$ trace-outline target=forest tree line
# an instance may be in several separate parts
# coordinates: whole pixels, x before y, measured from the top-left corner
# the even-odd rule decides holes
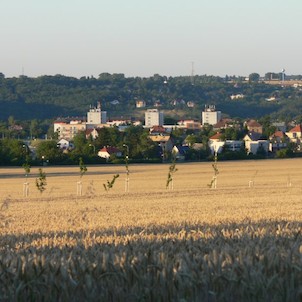
[[[149,130],[141,126],[130,125],[125,131],[119,131],[118,127],[106,127],[98,129],[98,136],[94,139],[90,136],[86,136],[86,132],[80,132],[72,139],[72,147],[63,150],[58,143],[58,139],[37,139],[31,140],[18,138],[13,136],[0,139],[0,165],[21,165],[27,162],[31,165],[53,165],[60,164],[71,165],[78,164],[80,157],[88,164],[113,163],[125,164],[125,155],[129,156],[129,161],[137,163],[159,163],[173,160],[173,152],[164,148],[159,143],[151,141]],[[207,125],[198,130],[190,130],[177,128],[173,129],[170,135],[174,146],[179,146],[184,145],[189,146],[184,155],[186,161],[196,161],[213,160],[213,155],[208,147],[209,138],[216,133],[212,125]],[[261,149],[255,154],[247,154],[243,143],[241,151],[234,151],[225,149],[218,155],[219,160],[252,159],[257,159],[269,157],[276,157],[280,158],[296,156],[301,156],[301,153],[295,153],[295,146],[288,143],[288,147],[279,151],[274,154],[269,154]],[[242,140],[245,135],[248,131],[244,126],[221,129],[221,140]],[[112,154],[109,160],[98,157],[98,151],[105,146],[113,146],[121,151],[122,156],[118,157]],[[267,138],[276,131],[276,127],[272,125],[270,117],[266,116],[260,120],[263,126],[263,137]]]
[[[162,76],[157,74],[147,78],[137,77],[126,77],[122,74],[101,73],[96,79],[94,76],[77,78],[62,75],[33,77],[22,76],[10,78],[6,78],[4,74],[0,73],[0,120],[6,120],[11,116],[18,120],[47,119],[54,119],[58,117],[76,116],[85,117],[90,105],[95,105],[97,101],[102,101],[102,108],[108,112],[109,118],[134,118],[143,119],[145,108],[140,109],[136,108],[136,100],[142,100],[146,101],[146,108],[152,108],[156,102],[173,117],[179,118],[200,119],[200,113],[204,106],[209,104],[213,105],[224,114],[231,117],[248,118],[258,118],[268,114],[275,119],[287,121],[294,119],[301,119],[302,111],[302,93],[301,88],[283,87],[277,81],[276,85],[265,84],[254,73],[250,75],[250,81],[244,81],[243,77],[228,76],[222,77],[202,75],[171,77]],[[232,94],[242,94],[245,98],[234,100],[229,99]],[[195,106],[190,108],[185,104],[192,101]],[[275,97],[275,102],[268,102],[267,98]]]

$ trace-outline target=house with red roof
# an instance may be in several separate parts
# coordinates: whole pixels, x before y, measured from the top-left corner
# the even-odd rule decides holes
[[[220,153],[224,150],[223,149],[230,151],[240,151],[243,145],[243,141],[237,140],[225,140],[223,134],[219,132],[217,132],[217,133],[210,137],[209,140],[208,145],[210,149],[212,154],[216,153],[214,152]]]
[[[122,150],[121,152],[118,148],[110,146],[105,146],[107,147],[104,147],[100,150],[98,152],[98,156],[102,158],[104,158],[108,161],[112,155],[115,155],[117,157],[121,157],[122,155]]]
[[[278,130],[276,132],[271,135],[270,134],[269,140],[270,142],[269,147],[269,151],[274,153],[275,152],[282,149],[286,149],[287,148],[290,141],[289,137],[282,131]]]
[[[289,139],[292,141],[290,142],[299,143],[301,142],[302,132],[302,128],[300,124],[298,124],[287,132],[286,131],[286,135],[290,138]]]
[[[233,120],[228,118],[223,118],[225,119],[222,119],[215,124],[213,125],[213,129],[216,130],[225,129],[229,127],[232,127],[234,122]]]
[[[252,119],[250,120],[249,120],[245,122],[245,126],[246,126],[248,131],[251,132],[259,133],[261,134],[263,133],[263,129],[262,125],[257,122],[256,120]]]
[[[99,135],[97,129],[93,128],[88,128],[90,129],[86,129],[85,133],[86,135],[87,140],[90,136],[94,141]]]
[[[298,124],[287,132],[285,133],[288,137],[290,141],[291,142],[295,144],[297,150],[301,150],[302,138],[302,129],[301,124]]]
[[[163,126],[159,125],[154,125],[156,126],[152,126],[149,130],[150,135],[163,135],[167,134],[167,132],[165,128]]]
[[[222,140],[222,136],[223,136],[221,132],[218,132],[214,134],[214,135],[209,138],[209,140],[214,141],[216,141],[217,142]]]
[[[217,153],[221,153],[225,144],[224,138],[222,134],[223,133],[218,132],[217,133],[210,137],[209,140],[208,145],[212,154]]]

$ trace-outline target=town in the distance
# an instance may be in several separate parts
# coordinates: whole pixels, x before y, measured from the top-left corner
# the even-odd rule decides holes
[[[1,150],[0,165],[21,165],[28,160],[31,165],[77,165],[80,158],[87,164],[112,163],[123,164],[126,158],[132,163],[157,163],[173,161],[203,161],[216,159],[223,160],[281,158],[298,157],[302,155],[301,141],[302,133],[301,123],[302,117],[299,113],[302,85],[301,78],[286,76],[283,72],[276,75],[269,73],[262,79],[254,72],[248,78],[228,77],[223,78],[204,76],[169,78],[156,75],[149,78],[126,78],[122,75],[100,74],[99,78],[85,78],[77,79],[58,75],[29,78],[25,76],[18,78],[1,78],[0,96],[8,100],[3,104],[8,122],[2,122],[0,126],[1,140]],[[22,125],[22,118],[27,111],[30,116],[53,116],[57,111],[63,113],[61,117],[44,121],[33,119],[27,121],[26,127]],[[21,120],[15,120],[10,112],[20,116]],[[64,112],[70,113],[70,116],[64,116]],[[72,111],[83,116],[73,115]],[[92,104],[86,105],[90,99]],[[272,114],[275,110],[275,119]],[[19,105],[14,107],[14,102]]]
[[[299,150],[302,133],[301,125],[297,125],[288,130],[285,122],[274,122],[269,126],[275,130],[268,138],[264,133],[264,126],[252,118],[241,123],[230,118],[223,118],[222,112],[213,105],[207,105],[201,113],[201,120],[181,120],[175,125],[164,124],[164,112],[156,108],[146,109],[144,125],[139,121],[117,120],[107,121],[107,112],[102,110],[100,101],[96,107],[91,106],[87,114],[87,120],[54,121],[53,127],[58,139],[58,148],[67,153],[75,147],[73,143],[75,137],[80,134],[85,134],[85,139],[90,142],[89,145],[98,156],[107,160],[121,158],[125,152],[129,152],[133,146],[123,143],[122,146],[129,148],[126,151],[115,145],[104,145],[97,149],[93,142],[97,141],[104,128],[112,128],[121,133],[127,133],[127,129],[135,127],[143,128],[150,145],[157,146],[157,158],[164,161],[175,157],[176,160],[201,160],[216,154],[225,159],[247,158],[284,157],[289,157]]]

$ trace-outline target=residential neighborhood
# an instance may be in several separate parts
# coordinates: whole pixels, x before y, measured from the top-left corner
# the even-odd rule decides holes
[[[35,164],[46,163],[51,164],[76,164],[79,157],[83,157],[87,163],[123,163],[126,155],[126,146],[129,150],[129,160],[133,162],[166,162],[174,159],[178,161],[194,161],[211,160],[215,156],[222,160],[298,157],[302,155],[301,143],[302,139],[302,129],[301,124],[295,121],[287,122],[275,120],[268,116],[258,119],[242,119],[234,118],[226,114],[214,105],[206,105],[200,113],[200,119],[184,119],[176,120],[167,115],[164,109],[156,108],[144,108],[144,119],[110,119],[107,111],[103,110],[101,100],[95,106],[91,105],[87,108],[86,117],[60,117],[53,122],[44,138],[34,138],[32,129],[32,137],[23,141],[19,139],[18,146],[14,151],[6,154],[23,154],[18,160],[6,159],[7,155],[2,157],[2,162],[6,164],[21,164],[27,156]],[[23,128],[16,123],[11,122],[7,135],[17,137]],[[9,144],[10,140],[5,140],[4,132],[2,132],[2,144]],[[33,123],[33,127],[38,127]]]
[[[147,144],[151,144],[156,152],[152,155],[163,161],[168,160],[173,156],[179,161],[201,159],[201,151],[204,159],[215,154],[222,156],[226,154],[233,154],[230,158],[242,158],[242,156],[259,158],[274,157],[286,157],[291,154],[300,152],[302,132],[301,125],[287,125],[283,122],[275,121],[270,124],[270,132],[267,136],[267,130],[258,120],[250,119],[239,121],[226,116],[213,105],[207,105],[201,113],[200,120],[181,120],[173,125],[165,124],[165,112],[157,108],[146,109],[144,122],[140,121],[119,120],[111,121],[107,120],[107,112],[103,111],[99,102],[96,107],[90,106],[86,120],[54,121],[53,126],[54,132],[57,136],[60,149],[71,152],[75,147],[73,140],[81,133],[85,133],[85,139],[90,141],[90,145],[98,149],[93,153],[107,161],[121,159],[125,151],[122,142],[118,141],[113,145],[100,144],[98,139],[104,129],[113,129],[123,136],[130,127],[141,127],[146,134]],[[138,101],[138,105],[142,106],[142,101]],[[134,147],[129,145],[130,151]]]

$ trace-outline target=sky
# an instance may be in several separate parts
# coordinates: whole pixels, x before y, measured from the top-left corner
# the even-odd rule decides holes
[[[251,73],[256,72],[263,76],[267,72],[279,72],[284,68],[286,74],[302,74],[302,40],[301,36],[302,24],[302,0],[139,0],[0,0],[0,71],[7,77],[25,75],[31,77],[59,74],[72,77],[92,76],[97,77],[102,73],[123,73],[127,77],[148,77],[158,73],[163,76],[210,75],[222,76],[229,75],[247,76]]]

